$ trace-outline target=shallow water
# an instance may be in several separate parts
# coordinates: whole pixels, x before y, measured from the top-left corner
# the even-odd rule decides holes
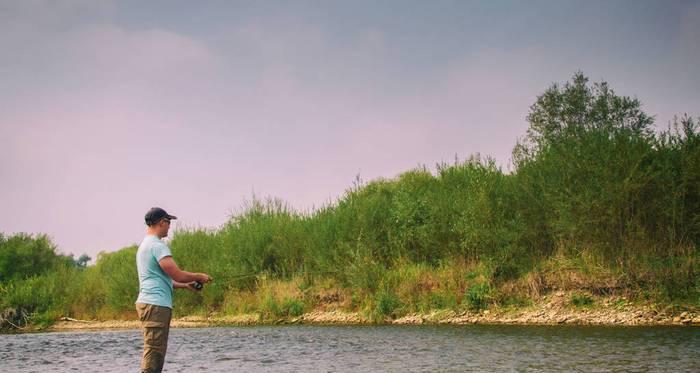
[[[183,329],[171,329],[165,372],[445,372],[553,372],[570,371],[593,372],[700,372],[700,327],[659,327],[481,326],[273,326]],[[124,331],[72,332],[8,335],[0,335],[0,372],[71,372],[78,371],[111,372],[137,372],[143,344],[139,330]]]

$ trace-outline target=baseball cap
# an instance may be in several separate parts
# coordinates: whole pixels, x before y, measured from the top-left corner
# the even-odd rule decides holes
[[[155,224],[162,219],[177,219],[177,216],[169,215],[164,209],[157,207],[152,207],[145,215],[145,221],[147,225]]]

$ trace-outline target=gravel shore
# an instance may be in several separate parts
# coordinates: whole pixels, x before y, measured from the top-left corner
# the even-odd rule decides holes
[[[653,304],[632,304],[623,297],[596,297],[593,305],[584,307],[574,307],[569,302],[570,294],[566,292],[555,292],[541,298],[531,306],[518,308],[492,307],[486,310],[457,312],[450,310],[438,310],[425,314],[410,314],[394,319],[388,318],[379,323],[403,325],[432,324],[452,324],[456,325],[477,324],[553,325],[565,324],[570,325],[644,326],[665,325],[677,325],[700,326],[700,312],[695,309],[675,311],[669,307],[665,309]],[[370,320],[361,313],[338,310],[316,310],[297,317],[290,317],[263,321],[257,314],[249,314],[229,316],[212,315],[208,317],[200,316],[190,316],[174,319],[170,327],[177,328],[246,325],[281,324],[372,324]],[[89,321],[63,318],[48,329],[50,331],[120,329],[137,329],[141,326],[138,320],[123,320]]]

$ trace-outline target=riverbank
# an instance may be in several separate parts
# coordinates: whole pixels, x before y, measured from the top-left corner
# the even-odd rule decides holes
[[[315,310],[296,317],[265,319],[258,314],[229,315],[189,316],[173,319],[171,327],[178,328],[282,324],[345,325],[376,324],[414,325],[425,324],[448,324],[457,325],[480,324],[545,325],[591,325],[614,326],[664,326],[675,325],[700,326],[700,311],[692,308],[665,307],[652,303],[632,303],[624,297],[595,297],[591,299],[591,305],[575,306],[570,304],[572,293],[560,291],[542,297],[539,301],[528,307],[494,307],[479,311],[436,310],[426,314],[412,314],[393,319],[389,318],[379,322],[374,322],[360,312],[352,312],[340,310]],[[78,320],[63,318],[44,330],[53,331],[126,329],[138,329],[140,325],[138,320]]]

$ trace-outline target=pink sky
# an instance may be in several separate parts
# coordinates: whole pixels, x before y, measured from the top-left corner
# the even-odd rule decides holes
[[[658,4],[643,3],[631,19],[620,4],[605,5],[615,9],[594,9],[577,2],[539,13],[515,12],[507,7],[444,2],[431,8],[425,3],[396,2],[397,6],[327,2],[246,6],[235,2],[185,9],[189,1],[162,7],[155,1],[142,10],[138,3],[78,1],[0,1],[0,210],[0,232],[47,233],[64,253],[95,255],[138,242],[144,233],[143,214],[154,205],[179,216],[178,227],[219,227],[251,197],[278,197],[301,211],[337,200],[359,173],[363,179],[390,178],[419,165],[432,166],[476,153],[492,156],[507,171],[511,149],[528,128],[524,117],[537,96],[553,82],[564,82],[579,68],[594,80],[606,79],[618,93],[637,96],[662,127],[676,114],[698,115],[700,76],[697,70],[700,8],[697,2],[677,2],[658,12]],[[554,11],[558,23],[572,27],[560,35],[533,21]],[[589,16],[596,16],[595,32],[588,32]]]

